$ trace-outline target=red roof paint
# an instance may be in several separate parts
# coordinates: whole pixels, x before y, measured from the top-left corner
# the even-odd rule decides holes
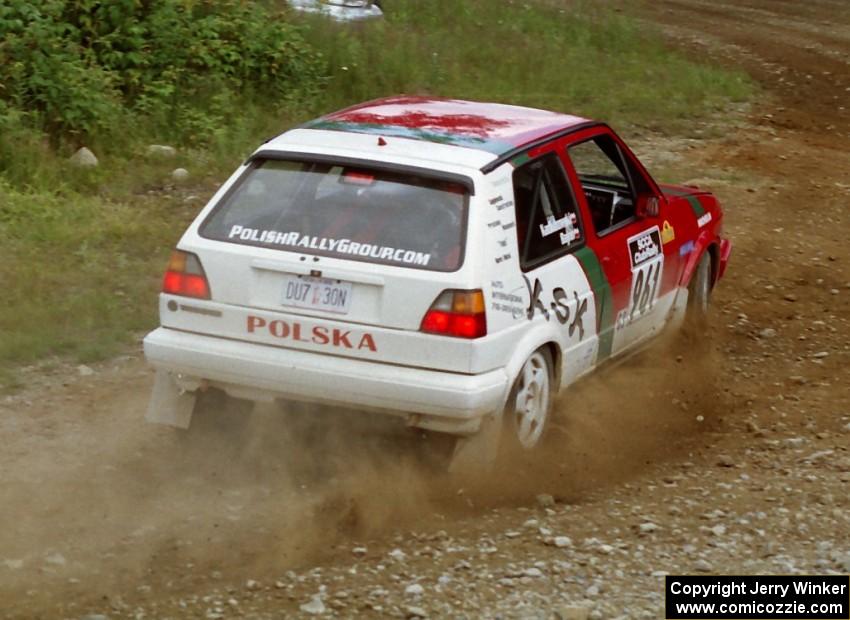
[[[308,128],[327,129],[360,133],[374,133],[414,138],[480,148],[496,153],[518,147],[588,121],[579,117],[531,108],[510,105],[408,96],[398,96],[363,103],[325,116],[304,126]]]

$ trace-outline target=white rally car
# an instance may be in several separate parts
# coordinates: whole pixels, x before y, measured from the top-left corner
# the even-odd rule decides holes
[[[161,326],[144,339],[145,355],[157,372],[148,418],[186,429],[193,416],[205,415],[199,395],[210,391],[246,402],[307,402],[401,415],[410,427],[464,437],[457,452],[489,456],[500,438],[527,450],[541,443],[556,394],[612,357],[628,353],[689,313],[700,316],[706,312],[710,290],[724,272],[732,245],[721,237],[722,212],[714,196],[692,187],[658,185],[617,135],[605,124],[562,114],[514,106],[397,96],[355,106],[292,129],[262,145],[217,192],[182,237],[170,261],[160,297]]]

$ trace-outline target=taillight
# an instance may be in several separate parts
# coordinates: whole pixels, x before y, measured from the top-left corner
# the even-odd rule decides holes
[[[210,299],[210,292],[208,282],[198,257],[194,254],[177,250],[173,250],[163,281],[162,292],[171,294],[203,299]]]
[[[424,332],[470,339],[478,338],[486,335],[487,331],[484,298],[481,290],[466,291],[452,290],[446,290],[437,298],[423,318],[420,329]]]

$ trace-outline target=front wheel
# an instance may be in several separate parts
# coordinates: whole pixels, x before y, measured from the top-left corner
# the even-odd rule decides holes
[[[699,326],[704,325],[707,320],[710,300],[711,288],[711,257],[707,251],[700,260],[692,277],[689,285],[687,315],[688,322],[694,326]]]

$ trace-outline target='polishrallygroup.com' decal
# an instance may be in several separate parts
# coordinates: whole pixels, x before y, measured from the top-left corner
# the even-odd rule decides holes
[[[234,240],[238,240],[264,244],[286,246],[296,251],[300,248],[336,253],[420,266],[428,266],[431,259],[431,254],[405,249],[358,242],[348,239],[336,239],[305,235],[298,232],[283,232],[271,230],[263,230],[233,225],[227,238]]]

